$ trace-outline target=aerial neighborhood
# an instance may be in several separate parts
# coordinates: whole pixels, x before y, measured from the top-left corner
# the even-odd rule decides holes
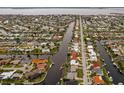
[[[0,84],[3,85],[49,85],[53,84],[54,85],[58,84],[59,85],[124,85],[124,41],[123,43],[124,35],[124,16],[117,14],[111,15],[0,15]]]

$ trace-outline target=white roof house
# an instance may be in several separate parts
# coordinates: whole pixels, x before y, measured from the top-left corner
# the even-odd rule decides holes
[[[77,74],[72,72],[69,72],[67,75],[67,79],[71,79],[71,80],[75,79]]]
[[[89,49],[93,49],[93,46],[92,45],[88,45],[87,48]]]
[[[97,61],[97,57],[95,57],[91,56],[90,59],[90,61]]]
[[[79,64],[75,61],[77,60],[71,60],[70,63],[72,65],[77,65]]]
[[[72,48],[75,52],[79,52],[79,44],[77,43],[73,43],[74,45],[73,44]]]
[[[97,61],[97,57],[96,53],[93,49],[93,46],[91,45],[90,44],[87,48],[89,53],[90,59],[90,61]]]
[[[15,69],[14,71],[6,72],[1,73],[0,76],[2,76],[2,79],[7,79],[11,77],[16,71]]]
[[[42,42],[41,45],[46,45],[48,43],[46,42]]]
[[[42,49],[42,53],[49,53],[50,51],[50,49]]]
[[[17,60],[19,59],[11,61],[11,63],[16,64],[17,64],[22,60]]]

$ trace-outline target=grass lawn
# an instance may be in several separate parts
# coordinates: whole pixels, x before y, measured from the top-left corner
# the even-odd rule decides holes
[[[123,62],[115,62],[119,68],[119,69],[124,75],[124,66]]]
[[[112,83],[110,80],[110,79],[105,68],[102,69],[103,72],[103,76],[104,74],[106,84],[111,85]]]
[[[18,64],[14,66],[16,67],[14,68],[19,68],[24,66]]]
[[[50,50],[52,54],[56,53],[57,52],[57,48],[54,48]]]
[[[77,84],[79,84],[83,82],[83,80],[77,80]]]
[[[7,64],[2,67],[4,68],[10,68],[14,65],[11,64]]]
[[[64,67],[63,72],[63,76],[66,76],[68,72],[68,70],[69,70],[71,66],[69,64],[65,63],[63,67]]]
[[[50,66],[52,63],[50,58],[49,56],[48,61],[46,71],[48,71],[50,67]]]
[[[83,73],[82,69],[77,69],[77,77],[82,78],[83,77]]]

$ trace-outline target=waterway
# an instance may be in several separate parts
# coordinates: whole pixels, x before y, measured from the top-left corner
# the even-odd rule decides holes
[[[105,67],[109,72],[110,77],[111,76],[113,80],[113,84],[117,84],[122,83],[124,84],[124,75],[120,73],[117,67],[113,65],[113,64],[110,57],[103,46],[101,44],[99,41],[96,41],[97,49],[98,47],[99,51],[101,57],[104,61],[106,65]]]
[[[76,22],[72,22],[72,24],[71,22],[67,30],[67,31],[64,36],[62,43],[59,48],[59,51],[54,55],[53,56],[51,59],[54,64],[53,66],[52,64],[52,66],[48,72],[48,73],[45,79],[42,84],[49,85],[56,85],[57,83],[60,79],[62,75],[62,70],[61,72],[60,68],[64,62],[65,63],[67,60],[67,50],[68,52],[67,48],[68,50],[68,45],[70,42],[72,38],[73,30],[75,23]]]

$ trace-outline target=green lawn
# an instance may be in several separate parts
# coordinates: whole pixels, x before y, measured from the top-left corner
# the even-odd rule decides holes
[[[23,66],[18,64],[14,67],[17,68],[23,67]]]
[[[10,68],[14,65],[11,64],[7,64],[2,67],[4,68]]]
[[[103,73],[103,76],[104,74],[106,84],[111,85],[112,83],[109,78],[109,77],[105,68],[102,69]]]
[[[82,69],[77,69],[77,77],[82,78],[83,77],[83,73]]]

